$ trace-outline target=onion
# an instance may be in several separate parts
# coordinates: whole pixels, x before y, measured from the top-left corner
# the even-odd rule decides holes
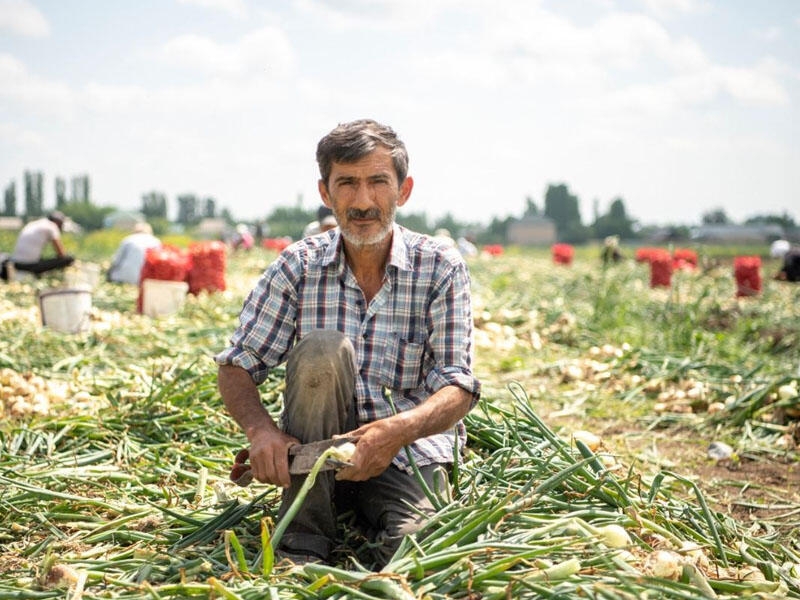
[[[602,440],[599,436],[591,432],[583,430],[577,430],[572,433],[572,439],[580,441],[586,445],[593,453],[600,447]]]
[[[782,400],[787,400],[798,396],[798,390],[794,381],[792,384],[781,385],[778,389],[778,397]]]
[[[682,572],[682,561],[680,555],[670,550],[657,550],[649,555],[646,560],[644,566],[646,571],[654,576],[668,579],[677,580]]]
[[[340,445],[335,446],[331,449],[330,456],[335,459],[344,462],[350,462],[356,450],[356,445],[351,442],[346,442]]]
[[[611,548],[623,548],[629,546],[632,542],[630,537],[625,528],[617,524],[610,524],[597,528],[596,531],[602,542],[607,546]]]

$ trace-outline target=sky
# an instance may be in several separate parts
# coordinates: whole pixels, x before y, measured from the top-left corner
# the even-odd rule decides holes
[[[800,222],[800,2],[793,0],[419,0],[0,0],[0,189],[16,182],[18,211],[24,210],[24,171],[43,172],[45,209],[55,206],[55,179],[89,174],[93,203],[137,210],[146,191],[164,192],[174,219],[180,193],[213,198],[240,220],[263,219],[279,206],[300,204],[310,210],[318,207],[316,142],[340,122],[369,117],[392,126],[407,145],[415,187],[404,211],[476,224],[523,214],[529,197],[542,210],[548,185],[565,184],[578,199],[584,224],[622,197],[629,216],[643,225],[697,224],[705,213],[720,209],[737,222],[756,215],[786,213]]]

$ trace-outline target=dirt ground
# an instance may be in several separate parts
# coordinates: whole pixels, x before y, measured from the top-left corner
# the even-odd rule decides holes
[[[629,423],[624,431],[617,425],[606,423],[606,427],[597,429],[604,439],[607,449],[617,455],[625,465],[633,464],[640,473],[654,474],[660,469],[667,469],[689,479],[698,485],[711,509],[729,515],[742,522],[752,521],[756,527],[770,526],[788,533],[793,530],[800,519],[800,462],[777,454],[745,454],[717,460],[708,455],[709,440],[699,439],[696,431],[678,427],[657,431],[631,430]]]

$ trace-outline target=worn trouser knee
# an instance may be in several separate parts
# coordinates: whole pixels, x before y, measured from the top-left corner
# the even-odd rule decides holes
[[[329,330],[315,330],[304,336],[291,351],[287,361],[282,426],[284,430],[304,443],[325,439],[350,430],[354,425],[353,404],[355,388],[355,352],[351,343],[341,332]],[[335,480],[332,472],[319,473],[316,483],[308,493],[301,509],[287,529],[282,544],[292,550],[313,553],[323,558],[328,557],[336,531],[336,512],[332,502]],[[306,476],[294,475],[289,488],[284,491],[279,517],[283,516],[297,494]]]

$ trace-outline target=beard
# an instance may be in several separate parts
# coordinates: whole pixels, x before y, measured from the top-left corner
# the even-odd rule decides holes
[[[342,237],[355,248],[361,249],[381,244],[391,233],[396,214],[397,206],[393,203],[389,211],[385,213],[376,208],[362,210],[353,208],[349,209],[342,214],[334,208],[334,214],[339,224]],[[373,218],[379,220],[380,228],[376,233],[368,234],[359,232],[357,227],[351,226],[351,219]]]

